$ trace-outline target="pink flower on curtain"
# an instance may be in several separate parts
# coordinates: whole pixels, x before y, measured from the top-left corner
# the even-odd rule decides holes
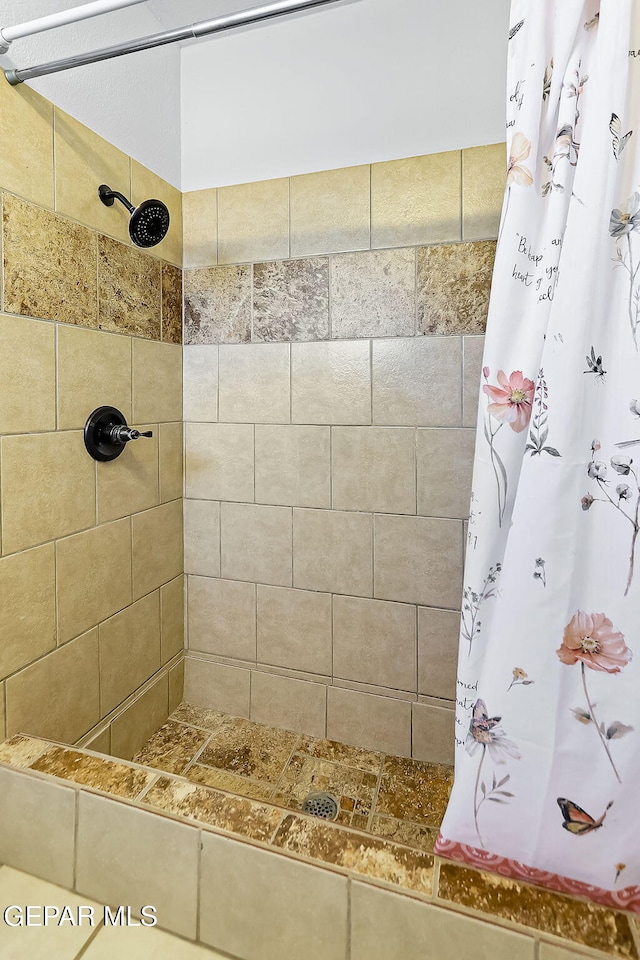
[[[609,673],[618,673],[632,660],[632,651],[626,646],[623,634],[615,630],[610,619],[601,613],[588,614],[579,610],[565,628],[562,645],[556,652],[562,663],[572,665],[580,661],[591,669]]]
[[[589,614],[579,610],[565,627],[562,644],[555,652],[562,663],[569,665],[581,664],[582,682],[588,709],[584,716],[594,725],[617,780],[621,782],[620,776],[613,760],[608,741],[617,738],[632,729],[618,722],[608,727],[597,719],[593,703],[588,692],[586,668],[610,674],[619,673],[632,659],[632,652],[626,645],[624,635],[619,631],[615,630],[611,620],[602,613]]]
[[[501,369],[497,375],[499,386],[485,384],[482,389],[492,402],[487,408],[490,415],[502,423],[508,423],[513,431],[520,433],[526,429],[530,421],[535,388],[534,382],[524,377],[521,371],[515,371],[508,377]]]
[[[508,186],[514,183],[523,186],[530,186],[533,182],[533,176],[530,170],[521,164],[529,157],[531,150],[531,146],[530,142],[524,134],[520,132],[515,132],[512,140],[508,164],[507,181]]]

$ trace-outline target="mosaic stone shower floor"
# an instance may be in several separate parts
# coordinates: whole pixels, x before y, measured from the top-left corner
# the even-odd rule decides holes
[[[130,762],[19,734],[0,745],[0,764],[31,770],[120,798],[136,805],[200,824],[202,828],[233,835],[277,852],[353,876],[534,937],[539,960],[575,960],[613,956],[640,960],[640,917],[440,859],[431,853],[452,783],[452,768],[385,755],[301,735],[182,704]],[[330,791],[339,801],[338,822],[325,821],[302,813],[302,800],[311,792]]]

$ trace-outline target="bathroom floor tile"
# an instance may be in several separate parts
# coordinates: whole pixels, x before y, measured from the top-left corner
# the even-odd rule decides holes
[[[143,803],[231,832],[265,842],[270,839],[282,817],[282,810],[239,796],[230,797],[209,788],[164,777],[161,777],[144,796]]]
[[[225,714],[199,707],[183,702],[171,715],[169,719],[173,721],[180,722],[194,727],[198,727],[209,730],[215,730],[226,717]]]
[[[55,746],[51,746],[31,765],[31,769],[103,791],[112,795],[133,799],[156,777],[153,771],[144,771],[104,758],[91,756],[75,750]]]
[[[18,734],[10,738],[0,745],[0,763],[7,763],[14,767],[29,767],[49,746],[48,742],[34,738]]]
[[[218,728],[200,758],[202,764],[261,781],[277,782],[295,746],[300,738],[297,734],[259,724],[241,718],[227,717]]]
[[[433,857],[420,851],[404,848],[383,840],[347,830],[338,830],[333,825],[316,821],[310,818],[287,815],[279,827],[273,840],[275,846],[329,863],[425,894],[431,894],[433,883]]]
[[[416,848],[428,853],[433,853],[433,848],[439,832],[438,828],[424,826],[424,825],[383,816],[377,815],[372,816],[370,830],[373,834],[401,844]]]
[[[384,763],[380,787],[376,807],[376,813],[432,827],[439,827],[445,812],[453,781],[453,771],[451,767],[403,758],[387,756]]]
[[[184,775],[188,780],[255,800],[270,800],[274,791],[274,784],[255,781],[232,773],[195,763],[186,770]]]
[[[181,773],[197,752],[205,743],[211,734],[207,731],[188,726],[169,720],[154,734],[134,757],[133,762],[137,763],[175,774]]]
[[[384,754],[368,751],[335,741],[324,739],[318,739],[305,736],[297,749],[298,753],[304,754],[337,763],[345,764],[362,770],[378,774],[381,768],[384,758]]]
[[[330,762],[326,760],[296,754],[288,764],[272,798],[274,803],[290,808],[299,810],[308,794],[319,792],[327,792],[335,798],[339,806],[338,822],[348,825],[352,824],[354,816],[363,817],[365,826],[372,809],[378,779],[378,775],[344,765]]]
[[[440,867],[438,894],[439,899],[467,907],[573,941],[615,956],[637,958],[638,954],[628,915],[601,906],[506,878],[450,863],[443,862]]]

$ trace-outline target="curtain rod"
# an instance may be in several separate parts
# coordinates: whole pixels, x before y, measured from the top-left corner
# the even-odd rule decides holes
[[[277,0],[262,6],[219,17],[211,20],[201,21],[182,28],[167,31],[84,54],[77,55],[36,66],[20,69],[10,69],[5,72],[6,80],[14,86],[31,79],[60,72],[77,67],[185,40],[206,36],[241,26],[271,19],[275,17],[337,2],[342,0]]]
[[[7,53],[13,41],[52,29],[94,17],[120,9],[138,4],[147,0],[95,0],[93,2],[38,18],[21,24],[0,29],[0,54]]]

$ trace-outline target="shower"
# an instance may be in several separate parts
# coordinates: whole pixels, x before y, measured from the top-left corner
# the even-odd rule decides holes
[[[107,206],[113,206],[115,198],[119,200],[130,213],[129,232],[131,239],[135,245],[145,248],[153,247],[162,241],[168,232],[170,221],[169,211],[162,201],[155,199],[145,200],[135,208],[121,193],[111,190],[107,185],[103,184],[98,188],[98,194],[102,202]]]

